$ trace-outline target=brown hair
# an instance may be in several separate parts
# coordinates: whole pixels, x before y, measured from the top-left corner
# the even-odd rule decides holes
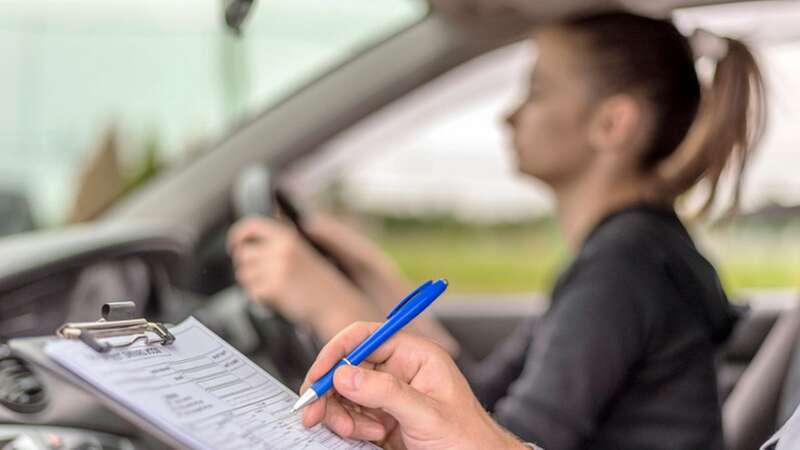
[[[733,200],[727,208],[728,213],[737,210],[744,173],[752,153],[762,135],[766,124],[765,91],[763,78],[753,55],[744,43],[734,39],[724,38],[728,50],[717,62],[711,86],[701,87],[695,67],[695,59],[688,39],[680,33],[671,21],[648,18],[623,12],[612,12],[576,18],[561,25],[584,39],[588,49],[588,65],[593,69],[592,78],[596,92],[601,96],[627,92],[635,93],[651,107],[654,114],[654,128],[643,154],[642,169],[654,173],[658,181],[654,195],[671,202],[696,185],[701,184],[708,190],[699,214],[706,216],[716,199],[721,176],[728,169],[734,178]]]

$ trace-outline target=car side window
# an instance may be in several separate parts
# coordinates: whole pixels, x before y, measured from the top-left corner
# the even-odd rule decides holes
[[[180,0],[119,0],[111,8],[103,1],[64,2],[59,1],[0,2],[0,123],[0,212],[0,236],[23,230],[93,220],[120,198],[139,187],[161,169],[186,162],[213,145],[228,131],[287,97],[324,72],[394,34],[422,20],[429,10],[426,2],[416,0],[331,2],[324,0],[274,0],[254,3],[238,37],[225,26],[223,2],[216,0],[195,0],[190,5]]]
[[[551,200],[545,187],[516,173],[510,131],[502,119],[525,97],[530,67],[535,61],[535,42],[527,40],[492,51],[458,67],[361,121],[291,169],[286,178],[293,190],[365,229],[415,282],[439,274],[450,277],[453,292],[473,294],[497,293],[546,292],[552,284],[554,274],[569,256],[555,229]],[[800,186],[793,169],[799,161],[793,143],[798,135],[786,120],[800,120],[800,111],[784,99],[800,96],[800,86],[788,71],[800,46],[796,43],[776,45],[768,42],[758,44],[768,76],[780,77],[773,87],[774,120],[746,183],[744,202],[747,211],[730,227],[697,228],[697,240],[718,267],[726,287],[735,293],[753,289],[794,288],[800,271],[800,240],[798,222],[772,217],[773,201],[800,203]],[[715,16],[699,15],[699,21],[713,29]],[[754,251],[767,267],[753,267]],[[787,230],[785,234],[774,233],[773,225]]]

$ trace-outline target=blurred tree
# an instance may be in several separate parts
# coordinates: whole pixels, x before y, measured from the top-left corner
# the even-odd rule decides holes
[[[120,167],[118,155],[118,132],[115,126],[110,126],[105,131],[96,148],[91,152],[88,160],[81,167],[75,196],[67,218],[67,223],[75,223],[87,221],[96,217],[110,206],[118,197],[124,188],[123,176]]]

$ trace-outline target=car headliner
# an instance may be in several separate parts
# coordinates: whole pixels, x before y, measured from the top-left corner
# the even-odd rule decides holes
[[[669,17],[674,9],[730,3],[743,3],[735,0],[427,0],[433,9],[468,27],[473,30],[482,29],[490,33],[515,33],[528,28],[535,24],[580,14],[620,9],[655,17]]]

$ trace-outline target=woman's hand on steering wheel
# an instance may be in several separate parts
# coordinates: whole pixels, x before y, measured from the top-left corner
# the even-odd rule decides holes
[[[321,339],[326,341],[353,321],[379,319],[379,310],[363,299],[359,292],[335,267],[322,257],[292,228],[269,218],[253,217],[242,219],[232,227],[228,236],[228,250],[233,260],[237,280],[251,298],[275,309],[290,321],[310,325]]]

